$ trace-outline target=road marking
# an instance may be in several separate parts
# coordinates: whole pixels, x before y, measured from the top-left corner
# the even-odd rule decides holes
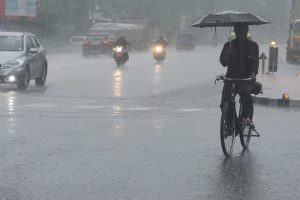
[[[183,112],[197,112],[205,110],[201,108],[181,108],[183,109],[178,109],[178,111]]]
[[[131,107],[133,108],[129,108],[123,109],[126,111],[146,111],[157,110],[157,108],[149,107]]]
[[[97,109],[102,109],[108,106],[96,105],[79,105],[81,106],[76,106],[73,108],[78,109],[88,110]]]
[[[25,105],[19,105],[19,107],[33,107],[44,108],[48,108],[58,106],[54,104],[27,104]]]

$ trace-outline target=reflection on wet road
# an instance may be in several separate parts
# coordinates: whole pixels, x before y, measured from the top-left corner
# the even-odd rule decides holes
[[[158,94],[159,92],[159,87],[161,76],[161,64],[156,64],[154,67],[154,76],[153,80],[154,84],[153,89],[153,94]]]
[[[219,198],[215,199],[245,199],[252,200],[258,199],[260,191],[256,189],[257,184],[256,183],[258,179],[256,178],[257,174],[256,173],[257,163],[255,163],[254,158],[251,154],[252,153],[248,151],[244,153],[243,152],[240,156],[236,156],[231,158],[224,158],[223,162],[219,165],[219,172],[217,175],[215,191],[214,192]]]
[[[214,85],[214,76],[222,72],[223,68],[219,67],[216,57],[220,49],[209,47],[200,47],[197,51],[189,53],[169,52],[167,60],[161,65],[156,65],[150,53],[132,54],[128,63],[121,68],[116,68],[112,57],[92,57],[85,60],[78,55],[49,55],[49,76],[46,88],[35,88],[33,81],[27,91],[16,90],[14,85],[1,85],[0,92],[0,128],[0,197],[13,200],[26,199],[39,200],[62,199],[82,200],[115,199],[134,199],[195,200],[210,199],[247,200],[300,199],[298,185],[300,179],[299,168],[300,139],[297,124],[300,117],[299,109],[278,109],[256,106],[255,117],[256,128],[262,133],[262,137],[251,141],[249,152],[241,153],[241,148],[237,141],[234,157],[224,160],[219,139],[219,125],[220,115],[219,104],[222,85]]]
[[[113,75],[113,92],[115,93],[113,93],[115,97],[121,97],[122,95],[122,70],[120,68],[116,68]]]

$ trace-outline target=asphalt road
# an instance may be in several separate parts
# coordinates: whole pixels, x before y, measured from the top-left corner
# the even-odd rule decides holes
[[[298,125],[300,116],[300,110],[256,106],[254,123],[263,137],[251,140],[250,151],[243,153],[237,140],[234,156],[226,160],[222,153],[219,138],[219,124],[220,114],[219,103],[222,84],[213,85],[215,76],[225,71],[218,63],[218,56],[222,48],[218,47],[200,47],[194,52],[169,52],[166,62],[161,65],[156,64],[149,53],[141,53],[131,54],[130,61],[123,67],[117,68],[111,57],[102,56],[85,59],[78,53],[48,55],[49,67],[47,86],[43,88],[36,88],[33,80],[28,91],[18,91],[14,85],[0,85],[0,199],[19,200],[52,200],[57,199],[70,200],[96,200],[100,199],[115,200],[161,200],[237,199],[262,199],[266,200],[283,199],[299,199],[300,138]]]

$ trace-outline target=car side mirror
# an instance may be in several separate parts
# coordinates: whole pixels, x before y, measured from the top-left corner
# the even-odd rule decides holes
[[[38,53],[38,49],[36,48],[30,48],[30,51],[28,51],[32,54],[34,54]]]

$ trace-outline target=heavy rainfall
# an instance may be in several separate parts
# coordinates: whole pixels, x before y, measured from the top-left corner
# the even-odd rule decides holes
[[[94,0],[0,0],[0,173],[0,200],[100,200],[200,200],[249,200],[254,199],[275,200],[283,199],[300,200],[299,184],[300,150],[299,122],[300,108],[300,0]]]

